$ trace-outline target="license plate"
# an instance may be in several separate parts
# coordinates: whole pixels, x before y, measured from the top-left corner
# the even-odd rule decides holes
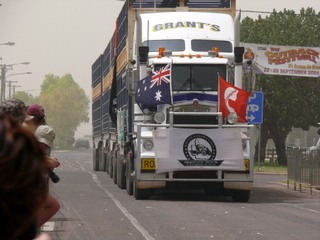
[[[155,159],[141,159],[141,169],[148,170],[152,170],[156,169],[156,164]]]

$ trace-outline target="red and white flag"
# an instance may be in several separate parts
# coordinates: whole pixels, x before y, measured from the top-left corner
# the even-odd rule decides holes
[[[250,94],[251,93],[236,87],[226,82],[223,78],[219,76],[219,111],[223,113],[222,114],[223,117],[227,117],[230,112],[234,112],[237,113],[239,122],[247,122],[246,116],[246,112],[248,100]]]

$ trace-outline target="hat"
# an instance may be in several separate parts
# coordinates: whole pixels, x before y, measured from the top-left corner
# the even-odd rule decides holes
[[[45,144],[51,148],[53,148],[53,142],[55,138],[55,132],[50,126],[46,125],[41,125],[36,129],[35,134],[35,135],[40,143],[44,143]]]
[[[45,117],[45,112],[43,107],[39,105],[36,104],[31,106],[27,109],[27,114],[31,116],[44,117]]]
[[[34,118],[35,117],[27,114],[25,117],[25,121],[28,121]]]

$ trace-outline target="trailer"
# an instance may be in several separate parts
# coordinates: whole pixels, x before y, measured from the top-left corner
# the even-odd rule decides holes
[[[117,20],[114,34],[103,52],[92,65],[92,114],[93,136],[93,170],[98,171],[105,171],[121,189],[126,189],[127,193],[137,199],[149,199],[156,189],[181,187],[202,189],[208,194],[223,194],[230,195],[234,201],[248,202],[253,183],[253,127],[241,118],[233,105],[245,87],[242,81],[242,61],[244,49],[239,46],[239,19],[236,15],[235,1],[215,0],[198,1],[192,0],[126,0]],[[220,107],[223,100],[229,115],[225,114]],[[222,92],[221,85],[224,80],[229,86]]]

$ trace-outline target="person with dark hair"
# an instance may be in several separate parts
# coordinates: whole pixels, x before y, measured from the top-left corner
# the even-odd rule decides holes
[[[24,102],[19,99],[15,98],[11,98],[6,100],[0,104],[0,113],[2,113],[6,115],[12,116],[18,123],[22,125],[24,121],[27,121],[33,118],[33,116],[27,116],[26,113],[26,107],[24,103]]]
[[[33,105],[28,108],[30,115],[27,114],[27,109],[23,101],[19,99],[12,98],[7,100],[0,104],[0,113],[12,117],[12,120],[16,122],[20,126],[24,125],[24,129],[30,133],[34,135],[37,128],[42,125],[30,127],[24,123],[27,122],[36,117],[35,123],[38,121],[42,123],[46,123],[43,121],[41,121],[42,116],[44,119],[44,109],[39,105]],[[58,209],[59,211],[60,205],[59,203],[47,190],[46,195],[45,202],[38,215],[38,219],[36,222],[35,226],[41,227],[45,221],[49,219],[48,217],[54,215]],[[48,173],[48,169],[52,169],[58,167],[60,164],[58,159],[49,156],[45,153],[45,161],[46,169],[45,173]],[[38,143],[39,146],[42,147],[41,144]],[[47,181],[44,182],[47,184]],[[47,176],[47,174],[44,175]]]
[[[37,221],[39,212],[44,205],[47,197],[48,186],[45,177],[45,173],[47,169],[46,164],[46,156],[33,133],[21,126],[13,117],[2,114],[0,114],[0,206],[0,240],[30,240],[35,238],[37,233]],[[47,234],[39,236],[38,240],[43,239],[49,239]]]

